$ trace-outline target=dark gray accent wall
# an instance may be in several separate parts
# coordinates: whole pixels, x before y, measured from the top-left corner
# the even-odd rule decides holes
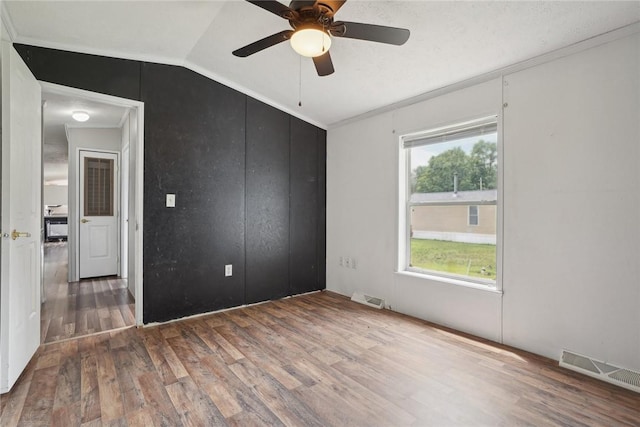
[[[290,246],[297,249],[291,252],[289,268],[292,293],[302,293],[317,290],[319,281],[318,234],[319,217],[317,213],[319,209],[318,197],[320,190],[318,180],[319,158],[318,149],[318,129],[296,118],[292,118],[290,126],[290,158],[291,172],[290,179],[291,185],[290,208],[291,212],[290,229]]]
[[[22,45],[14,45],[36,77],[40,80],[145,102],[144,197],[144,298],[143,319],[146,324],[325,288],[325,177],[326,135],[325,131],[196,73],[181,67],[103,57]],[[176,208],[165,208],[166,193],[176,194]],[[225,264],[233,264],[233,277],[224,277]]]
[[[244,304],[245,224],[245,96],[229,88],[181,67],[145,63],[142,67],[142,98],[145,104],[144,239],[144,316],[156,319],[172,318]],[[176,208],[165,208],[166,193],[176,194]],[[225,264],[233,264],[233,277],[224,277]]]
[[[38,80],[134,100],[140,100],[140,72],[142,63],[138,61],[120,59],[94,55],[82,54],[60,50],[40,48],[26,45],[14,44],[15,48]]]
[[[289,163],[289,115],[253,99],[247,98],[246,192],[246,216],[247,248],[246,277],[247,275],[246,296],[247,304],[290,295],[289,276],[289,226],[290,220],[289,197],[290,188]]]

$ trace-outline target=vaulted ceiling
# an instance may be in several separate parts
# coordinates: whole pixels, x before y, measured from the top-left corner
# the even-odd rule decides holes
[[[370,111],[516,63],[640,21],[640,2],[590,1],[585,2],[509,1],[505,2],[375,1],[350,0],[336,13],[336,19],[408,28],[411,32],[410,40],[402,47],[342,38],[334,40],[330,50],[336,72],[330,76],[318,77],[311,59],[298,56],[285,42],[246,58],[235,57],[230,52],[258,39],[289,28],[287,21],[245,1],[4,1],[3,17],[15,42],[111,56],[183,65],[318,125],[327,127]]]

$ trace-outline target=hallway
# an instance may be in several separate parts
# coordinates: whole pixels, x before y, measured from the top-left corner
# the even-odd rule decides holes
[[[114,276],[92,279],[87,279],[76,282],[68,283],[68,257],[67,242],[44,244],[44,289],[46,300],[42,306],[41,315],[41,343],[48,343],[110,330],[131,326],[135,325],[134,306],[134,300],[127,287],[127,281]]]

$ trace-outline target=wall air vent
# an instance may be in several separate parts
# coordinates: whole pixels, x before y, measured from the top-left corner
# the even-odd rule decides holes
[[[376,308],[381,309],[385,307],[385,302],[383,299],[363,294],[356,292],[355,291],[351,298],[352,301],[367,305]]]
[[[640,373],[628,369],[622,368],[565,350],[563,350],[559,364],[561,366],[621,387],[640,393]]]

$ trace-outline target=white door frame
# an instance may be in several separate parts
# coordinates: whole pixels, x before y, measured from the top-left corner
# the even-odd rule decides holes
[[[133,241],[134,262],[133,269],[135,278],[135,311],[136,325],[143,325],[143,273],[142,269],[143,255],[143,215],[144,169],[144,103],[142,102],[83,90],[46,82],[39,81],[44,91],[61,95],[73,97],[79,97],[93,101],[104,102],[123,107],[130,108],[137,113],[137,136],[135,141],[130,141],[130,146],[135,143],[135,174],[129,178],[135,180],[135,211],[136,231],[134,236],[129,235],[129,250],[132,250],[131,242]]]
[[[119,219],[120,235],[120,242],[129,242],[128,224],[129,196],[129,173],[130,153],[129,140],[126,145],[121,148],[120,165],[121,169],[119,175],[121,179],[120,186],[120,215]],[[128,277],[128,245],[121,245],[120,252],[120,261],[118,265],[120,277],[124,279]],[[129,110],[125,115],[129,116]],[[127,133],[129,133],[129,129],[127,129]]]

